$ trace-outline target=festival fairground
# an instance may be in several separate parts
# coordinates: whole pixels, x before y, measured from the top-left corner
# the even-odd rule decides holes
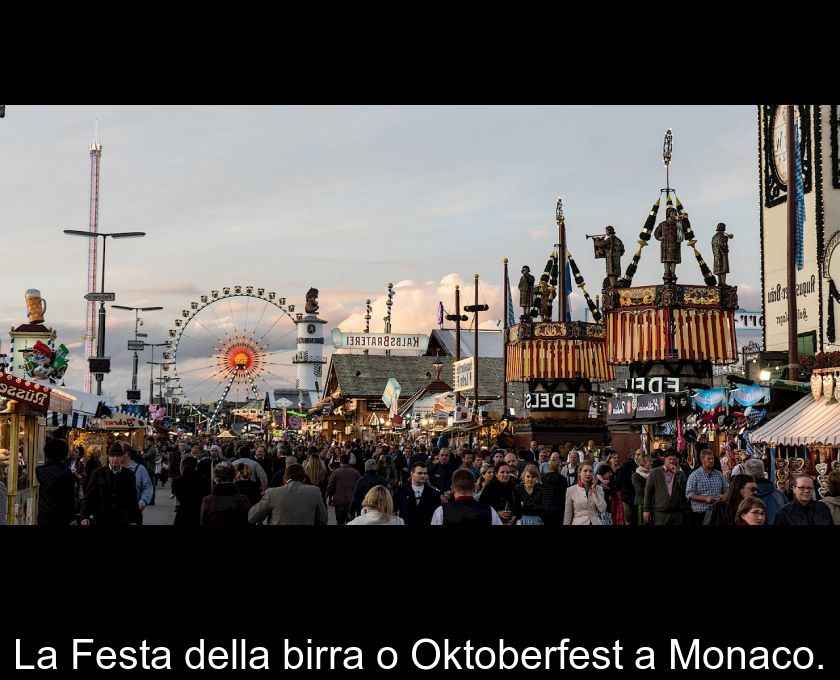
[[[733,526],[840,525],[840,154],[838,105],[761,105],[757,107],[709,107],[715,132],[693,107],[675,107],[667,119],[640,107],[399,107],[361,111],[349,108],[242,107],[234,128],[210,108],[164,107],[165,116],[132,117],[133,107],[67,107],[62,126],[39,145],[22,145],[47,133],[37,107],[1,107],[0,149],[14,171],[0,217],[15,229],[3,290],[9,335],[0,339],[0,524],[74,527],[174,526],[179,528],[264,525]],[[612,130],[633,126],[632,140]]]

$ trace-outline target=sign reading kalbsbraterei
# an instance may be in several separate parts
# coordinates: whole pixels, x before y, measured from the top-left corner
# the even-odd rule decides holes
[[[337,349],[372,349],[416,351],[424,352],[428,349],[429,335],[383,333],[358,333],[344,332],[339,329],[332,329],[332,336],[333,345]]]

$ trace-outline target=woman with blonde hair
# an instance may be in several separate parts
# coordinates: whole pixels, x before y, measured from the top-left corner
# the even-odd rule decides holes
[[[477,501],[480,495],[485,487],[495,476],[493,465],[489,464],[486,464],[481,467],[478,479],[476,483],[476,492],[475,497]]]
[[[316,448],[311,448],[309,456],[303,465],[304,471],[311,484],[319,488],[324,499],[326,498],[326,490],[329,474],[328,476],[327,467],[323,461],[321,455]]]
[[[368,491],[362,503],[361,515],[346,524],[351,525],[404,525],[403,519],[393,514],[393,500],[391,494],[385,486],[378,485]]]
[[[607,503],[604,496],[603,486],[596,485],[593,466],[589,461],[580,464],[578,471],[580,481],[567,491],[564,522],[565,525],[602,525],[600,514],[607,510]]]
[[[519,525],[544,525],[543,517],[545,513],[543,489],[540,483],[539,469],[536,465],[528,463],[525,467],[522,474],[522,481],[518,488],[520,495],[522,516],[515,522]]]

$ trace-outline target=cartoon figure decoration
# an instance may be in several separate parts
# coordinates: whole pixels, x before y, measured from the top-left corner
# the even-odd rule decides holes
[[[166,406],[158,406],[150,405],[148,408],[149,418],[154,421],[162,420],[166,415]]]
[[[62,343],[55,351],[39,340],[29,349],[24,352],[24,366],[28,376],[41,381],[48,380],[55,383],[62,379],[67,369],[69,351]]]

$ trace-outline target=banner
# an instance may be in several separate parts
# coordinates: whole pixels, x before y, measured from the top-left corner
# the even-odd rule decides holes
[[[474,376],[474,356],[469,358],[454,362],[453,366],[454,378],[454,392],[460,392],[473,389],[475,385]]]
[[[401,387],[399,383],[395,378],[390,377],[386,385],[385,390],[381,398],[384,404],[389,408],[389,412],[392,416],[397,414],[398,399],[401,391]]]
[[[804,192],[802,166],[800,154],[799,126],[798,122],[794,122],[795,138],[795,148],[794,163],[796,175],[794,179],[794,193],[796,220],[796,250],[795,254],[797,271],[803,270],[805,265],[804,258],[804,235],[805,215]]]
[[[692,397],[695,404],[702,410],[711,410],[726,400],[726,388],[717,388],[699,391]]]
[[[512,327],[516,325],[516,315],[514,310],[509,277],[505,283],[507,287],[507,326]]]
[[[732,405],[736,402],[744,406],[752,406],[763,400],[766,404],[770,401],[771,393],[770,388],[759,386],[761,385],[747,385],[739,384],[737,389],[731,392],[729,404]]]

